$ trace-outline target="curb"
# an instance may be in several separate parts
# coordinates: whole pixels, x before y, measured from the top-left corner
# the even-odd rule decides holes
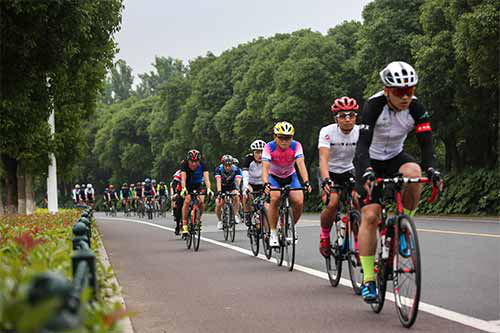
[[[126,311],[127,309],[126,304],[122,295],[121,291],[121,287],[118,282],[113,271],[113,275],[110,280],[111,284],[115,284],[117,287],[117,295],[110,298],[110,301],[120,303]],[[98,252],[101,257],[101,261],[106,270],[111,266],[109,259],[100,234],[99,235],[99,247]],[[135,333],[130,319],[128,316],[118,321],[118,324],[122,330],[123,333]]]

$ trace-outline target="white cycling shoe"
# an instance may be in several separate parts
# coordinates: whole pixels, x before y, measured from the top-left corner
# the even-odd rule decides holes
[[[223,228],[223,224],[220,220],[217,224],[217,226],[218,230],[222,230]]]
[[[278,235],[276,234],[271,233],[270,237],[269,242],[270,247],[278,247],[279,245]]]
[[[235,224],[239,224],[241,223],[241,219],[238,213],[236,216],[235,214]]]

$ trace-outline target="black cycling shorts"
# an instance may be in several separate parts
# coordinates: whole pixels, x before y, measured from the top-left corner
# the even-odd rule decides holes
[[[401,153],[394,157],[388,160],[383,161],[371,159],[370,164],[374,171],[375,171],[376,177],[380,177],[384,178],[391,177],[399,173],[399,169],[403,164],[412,162],[416,163],[415,158],[405,152],[401,152]],[[371,197],[368,202],[367,199],[366,192],[362,186],[358,186],[357,190],[360,196],[360,203],[361,207],[368,204],[373,203],[378,203],[380,204],[383,198],[384,194],[381,186],[376,186],[373,188]]]

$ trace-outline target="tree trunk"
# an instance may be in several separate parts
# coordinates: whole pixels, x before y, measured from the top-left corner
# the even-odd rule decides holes
[[[17,211],[16,202],[16,181],[17,161],[5,155],[2,155],[2,158],[5,169],[6,174],[5,179],[5,186],[7,195],[6,202],[6,213],[14,213]]]
[[[26,202],[25,177],[24,172],[21,167],[20,169],[18,166],[17,171],[17,196],[18,208],[17,210],[18,214],[26,214]]]
[[[31,173],[26,173],[25,176],[25,185],[26,205],[26,213],[27,215],[31,215],[34,213],[35,209],[35,201],[33,189],[33,177]]]

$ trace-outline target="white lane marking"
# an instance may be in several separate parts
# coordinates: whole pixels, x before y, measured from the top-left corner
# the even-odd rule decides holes
[[[463,235],[470,236],[488,237],[495,238],[500,238],[500,235],[494,234],[477,233],[465,232],[460,232],[444,230],[432,229],[417,228],[417,231],[422,232],[440,233],[447,234]]]
[[[443,308],[422,302],[419,302],[419,310],[430,314],[439,317],[449,320],[471,327],[488,332],[495,333],[500,333],[500,327],[487,321],[466,315]],[[201,240],[245,254],[250,256],[254,256],[251,251],[239,247],[214,240],[209,238],[201,237]],[[162,229],[174,232],[173,228],[166,227],[153,223],[133,219],[115,218],[98,218],[110,221],[117,220],[133,222],[146,225],[161,229]],[[295,264],[294,269],[323,279],[328,280],[327,273],[323,272],[307,267]],[[340,284],[347,287],[352,287],[351,281],[341,277]],[[263,254],[259,254],[257,258],[267,261],[276,263],[275,258],[267,259]],[[386,292],[386,299],[395,302],[394,294],[390,292]]]

